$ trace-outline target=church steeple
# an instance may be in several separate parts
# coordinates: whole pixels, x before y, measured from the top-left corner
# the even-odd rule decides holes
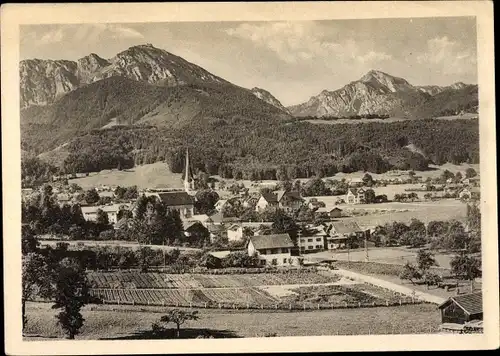
[[[194,189],[193,184],[193,179],[191,174],[190,173],[189,155],[188,148],[186,148],[185,168],[184,188],[187,193],[190,193],[191,190]]]

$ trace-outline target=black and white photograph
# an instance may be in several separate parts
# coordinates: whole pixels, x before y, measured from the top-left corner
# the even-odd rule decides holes
[[[497,256],[486,258],[485,237],[493,254],[497,245],[496,210],[494,96],[483,99],[480,58],[481,28],[478,15],[414,16],[410,13],[396,17],[388,17],[356,18],[356,13],[346,13],[346,18],[215,20],[144,20],[130,12],[123,21],[89,20],[63,22],[19,23],[14,76],[19,80],[1,93],[17,116],[16,146],[6,148],[3,126],[4,155],[17,150],[12,177],[16,203],[3,208],[16,211],[16,221],[6,239],[16,240],[10,257],[17,256],[19,295],[11,302],[19,308],[17,339],[24,344],[50,342],[213,339],[281,340],[285,337],[398,336],[454,337],[458,340],[484,336],[487,314],[498,340],[498,285],[487,285],[485,273],[498,283]],[[486,293],[497,309],[486,309]],[[484,87],[494,90],[491,72]],[[11,118],[2,113],[2,126]]]

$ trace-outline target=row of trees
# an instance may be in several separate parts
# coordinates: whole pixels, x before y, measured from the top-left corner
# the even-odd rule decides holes
[[[469,249],[475,252],[480,250],[481,244],[480,222],[481,214],[477,204],[467,204],[467,217],[465,226],[462,222],[457,220],[443,221],[431,221],[426,225],[421,221],[413,218],[408,226],[402,222],[387,223],[381,226],[377,226],[371,236],[372,241],[378,246],[403,246],[420,247],[426,244],[430,243],[431,248],[452,251],[457,251],[463,249]]]
[[[422,281],[428,287],[432,285],[438,285],[443,282],[442,276],[432,271],[431,268],[435,266],[439,266],[432,252],[428,250],[422,249],[417,253],[416,265],[409,262],[406,263],[399,277],[403,280],[409,280],[413,285],[418,281]],[[450,262],[451,267],[451,271],[457,280],[468,280],[471,284],[471,293],[473,290],[473,283],[474,279],[480,277],[482,273],[481,268],[481,260],[473,256],[466,250],[462,250],[454,256]]]

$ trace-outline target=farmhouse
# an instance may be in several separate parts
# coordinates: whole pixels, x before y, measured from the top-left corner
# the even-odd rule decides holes
[[[361,186],[363,185],[363,181],[362,178],[352,178],[348,183],[350,187],[356,187]]]
[[[272,208],[278,208],[282,209],[286,211],[292,211],[297,210],[301,207],[303,200],[299,193],[290,191],[291,192],[281,191],[283,190],[270,193],[262,193],[259,199],[256,204],[256,211],[259,212],[269,207]]]
[[[178,210],[182,219],[186,219],[191,218],[194,214],[194,198],[186,192],[176,191],[174,192],[147,192],[145,196],[155,196],[163,202],[167,207],[167,209],[173,209]]]
[[[228,241],[239,241],[243,240],[243,228],[241,225],[233,224],[227,229],[227,233]]]
[[[266,235],[252,236],[249,241],[247,247],[249,257],[250,256],[257,256],[261,265],[289,265],[293,263],[291,252],[294,246],[293,242],[288,234],[275,234],[273,235]]]
[[[440,305],[438,307],[441,313],[441,323],[442,321],[441,329],[451,331],[459,331],[463,330],[464,326],[472,322],[476,324],[483,319],[482,292],[477,292],[475,293],[460,295],[451,297]]]
[[[327,228],[327,232],[329,236],[327,238],[327,248],[330,249],[346,248],[349,241],[358,241],[363,235],[363,231],[356,222],[351,221],[349,222],[332,222]]]
[[[97,206],[82,206],[81,208],[83,216],[86,221],[96,221],[97,217],[97,212],[99,209],[106,213],[107,213],[109,222],[112,224],[116,224],[118,220],[118,214],[121,209],[127,210],[131,208],[129,204],[109,204],[111,205]]]
[[[358,189],[354,188],[350,188],[347,193],[345,197],[345,202],[348,204],[361,204],[365,203],[365,190],[362,188]]]
[[[211,224],[207,226],[210,236],[210,241],[213,242],[214,242],[216,238],[223,238],[227,237],[227,232],[223,225],[217,225]]]

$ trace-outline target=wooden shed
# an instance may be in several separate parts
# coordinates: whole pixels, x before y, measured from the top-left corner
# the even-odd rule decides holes
[[[464,324],[473,320],[483,320],[482,292],[477,292],[475,293],[460,295],[451,297],[440,305],[439,306],[441,313],[442,324]]]

